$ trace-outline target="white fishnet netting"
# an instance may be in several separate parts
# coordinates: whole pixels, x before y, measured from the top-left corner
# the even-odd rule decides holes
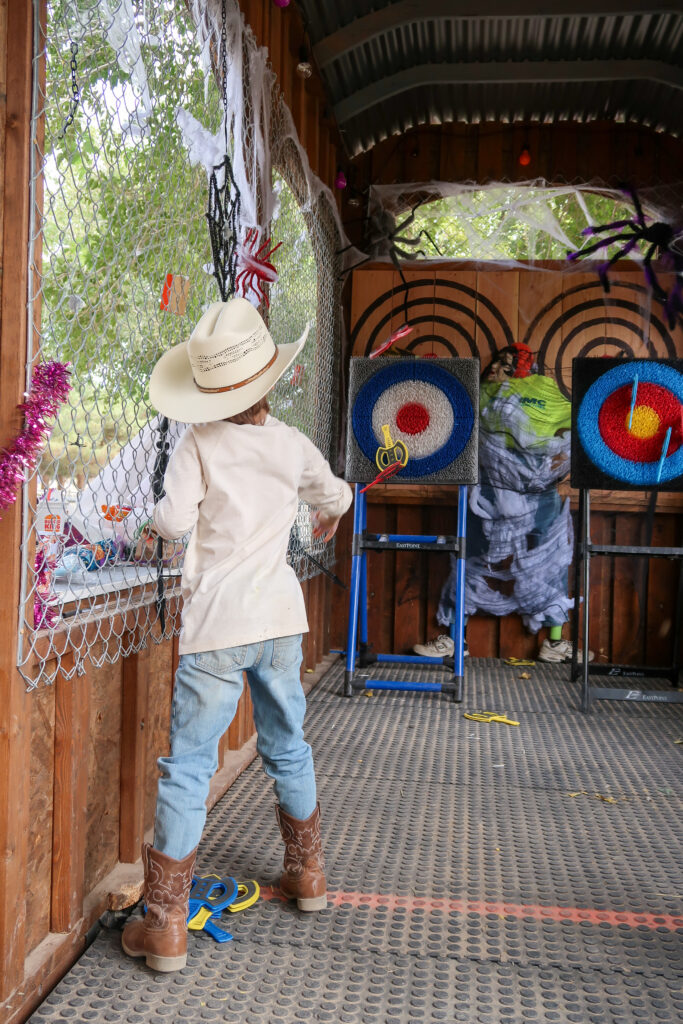
[[[600,250],[590,261],[567,264],[566,255],[596,241],[582,234],[586,228],[637,216],[627,193],[599,184],[551,186],[538,180],[513,185],[433,182],[372,186],[369,192],[363,244],[344,253],[344,266],[347,271],[370,260],[394,264],[399,275],[409,255],[422,265],[449,260],[446,269],[534,270],[550,278],[574,274],[579,290],[594,278],[600,299],[592,295],[584,319],[595,318],[597,340],[590,342],[591,355],[675,356],[677,348],[663,313],[643,275],[630,276],[617,295],[600,292],[596,266],[620,251],[619,243]],[[530,377],[526,396],[524,380],[516,391],[502,383],[492,399],[481,403],[479,441],[480,484],[470,489],[469,502],[465,614],[480,612],[501,616],[517,611],[530,631],[537,632],[543,625],[564,623],[574,602],[567,596],[567,571],[573,555],[573,534],[568,500],[562,502],[554,486],[568,475],[570,446],[569,414],[562,430],[549,420],[547,433],[530,423],[528,403],[539,402]],[[517,341],[537,319],[542,294],[554,302],[553,284],[525,287],[510,301],[510,289],[517,287],[514,276],[487,274],[486,298],[497,310],[514,310]],[[681,245],[683,226],[682,187],[675,185],[642,190],[639,197],[649,223],[660,219],[673,225]],[[542,334],[529,328],[527,340],[542,365],[535,367],[548,377],[544,395],[558,410],[568,394],[567,366],[537,348]],[[397,275],[395,300],[399,321],[402,308],[409,324],[411,312],[430,304],[425,285],[412,304],[410,288],[403,289]],[[456,578],[454,559],[451,573],[444,586],[437,616],[438,624],[448,627],[453,620]],[[569,321],[580,298],[559,307],[567,316],[562,333],[569,337],[579,318]],[[628,254],[631,260],[642,263],[647,246],[641,245]],[[666,266],[656,271],[666,280]]]
[[[568,252],[589,243],[582,238],[581,231],[589,226],[634,216],[634,210],[627,192],[596,181],[579,184],[554,185],[539,178],[523,182],[463,183],[437,181],[374,185],[368,191],[364,230],[366,245],[355,246],[345,257],[345,270],[356,264],[363,255],[382,260],[388,259],[387,238],[398,228],[398,236],[410,239],[408,246],[397,239],[397,245],[417,253],[416,258],[423,260],[451,259],[498,262],[502,265],[532,267],[544,271],[543,260],[565,260]],[[638,193],[644,212],[652,221],[663,220],[676,227],[679,248],[683,248],[683,186],[682,182],[641,189]],[[642,248],[636,248],[627,257],[637,261],[643,258]],[[427,230],[432,239],[419,235]]]

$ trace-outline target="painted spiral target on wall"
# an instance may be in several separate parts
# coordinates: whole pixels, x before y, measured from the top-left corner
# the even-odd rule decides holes
[[[683,360],[639,360],[576,358],[573,363],[572,429],[573,433],[571,482],[573,486],[587,488],[683,490]]]
[[[354,274],[354,286],[358,292],[359,309],[351,331],[352,352],[359,357],[366,357],[386,340],[398,325],[406,320],[413,328],[413,334],[397,347],[416,355],[430,354],[439,358],[479,356],[486,366],[496,351],[515,340],[505,316],[497,307],[495,301],[476,289],[474,275],[469,275],[471,283],[440,275],[438,271],[404,271],[409,285],[407,294],[398,274],[392,270],[373,270],[371,276],[359,271]]]
[[[530,322],[523,340],[537,353],[537,365],[540,373],[554,376],[563,394],[569,399],[572,357],[640,358],[675,359],[677,354],[675,341],[665,321],[652,306],[648,289],[639,283],[618,278],[607,295],[597,279],[564,288],[538,311]]]
[[[348,421],[346,478],[354,482],[371,482],[384,466],[383,459],[391,458],[391,446],[403,445],[409,454],[407,464],[392,477],[392,482],[434,482],[454,484],[474,483],[477,479],[477,423],[479,362],[472,359],[448,359],[420,360],[384,358],[380,360],[357,358],[351,360],[349,417]]]

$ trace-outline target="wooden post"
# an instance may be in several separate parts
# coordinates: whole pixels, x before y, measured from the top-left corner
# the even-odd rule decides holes
[[[139,671],[140,652],[123,658],[122,675],[121,755],[120,788],[120,818],[119,859],[125,863],[133,863],[138,860],[144,835],[145,807],[145,785],[147,745],[148,694],[147,673]],[[176,646],[174,637],[174,651]]]
[[[16,407],[22,399],[25,385],[27,318],[27,255],[29,226],[30,130],[33,17],[24,0],[5,0],[0,6],[0,172],[3,197],[1,248],[2,274],[0,353],[0,447],[12,439],[21,430],[22,418]],[[0,547],[3,552],[3,584],[0,606],[0,1000],[6,998],[23,978],[25,953],[25,889],[27,856],[30,735],[29,697],[17,669],[17,613],[20,582],[21,498],[0,517]]]

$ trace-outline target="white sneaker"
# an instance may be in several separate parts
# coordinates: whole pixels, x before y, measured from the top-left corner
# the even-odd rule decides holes
[[[454,654],[454,643],[451,637],[446,634],[442,634],[435,639],[424,644],[417,644],[413,646],[413,652],[424,657],[452,657]],[[467,644],[465,640],[463,656],[468,656]]]
[[[572,661],[572,655],[573,645],[571,641],[562,639],[554,641],[548,639],[544,639],[536,659],[537,661],[549,663],[564,663]],[[580,665],[583,659],[583,652],[581,646],[577,653],[577,660]],[[588,655],[589,662],[594,661],[594,653],[589,650]]]

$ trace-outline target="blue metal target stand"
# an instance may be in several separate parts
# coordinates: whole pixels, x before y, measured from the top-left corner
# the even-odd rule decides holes
[[[366,497],[356,483],[355,494],[351,581],[346,656],[346,668],[343,695],[350,698],[356,692],[371,690],[438,692],[451,695],[455,702],[462,702],[464,666],[464,611],[467,486],[458,485],[457,536],[388,534],[371,534],[367,532]],[[372,653],[368,641],[367,590],[367,551],[398,551],[402,550],[454,553],[457,557],[455,614],[451,629],[451,636],[454,642],[454,658]],[[367,670],[374,664],[388,664],[452,667],[452,680],[447,682],[428,682],[404,680],[389,680],[373,678]]]
[[[582,711],[589,711],[593,700],[683,703],[683,690],[679,686],[681,655],[679,625],[683,608],[683,547],[654,546],[650,543],[658,490],[683,490],[683,445],[676,444],[670,453],[673,432],[683,414],[683,359],[622,360],[576,357],[572,365],[572,449],[571,484],[579,489],[579,540],[574,572],[575,613],[572,628],[573,645],[571,679],[582,677]],[[679,575],[674,617],[674,642],[670,666],[636,666],[588,662],[591,559],[596,556],[640,558],[666,558],[679,563]],[[595,544],[590,539],[590,492],[591,488],[615,490],[652,490],[647,529],[648,543],[641,545]],[[633,418],[639,407],[639,395],[644,393],[643,405],[655,416],[660,409],[662,418],[657,420],[657,459],[650,450],[637,449],[642,435],[632,433]],[[632,683],[629,687],[591,685],[591,675],[640,679],[667,678],[673,688],[666,690],[646,690]],[[582,621],[582,664],[578,664],[579,636],[579,617]]]
[[[683,690],[678,686],[681,667],[679,625],[683,608],[683,548],[646,545],[608,545],[592,543],[590,535],[590,491],[582,488],[579,495],[579,515],[580,530],[577,555],[574,570],[575,613],[572,625],[572,647],[571,680],[576,681],[581,675],[582,693],[581,711],[589,712],[593,700],[622,700],[634,702],[669,703],[683,703]],[[609,663],[589,663],[588,658],[590,591],[590,561],[594,556],[665,558],[679,561],[678,583],[674,617],[672,664],[668,666],[634,666]],[[590,675],[642,680],[646,678],[666,678],[671,684],[672,690],[647,690],[633,682],[627,687],[591,685]],[[581,639],[582,663],[578,662],[580,617],[582,621],[583,635]],[[581,615],[577,611],[583,601]],[[583,578],[583,590],[581,590],[581,574]]]

